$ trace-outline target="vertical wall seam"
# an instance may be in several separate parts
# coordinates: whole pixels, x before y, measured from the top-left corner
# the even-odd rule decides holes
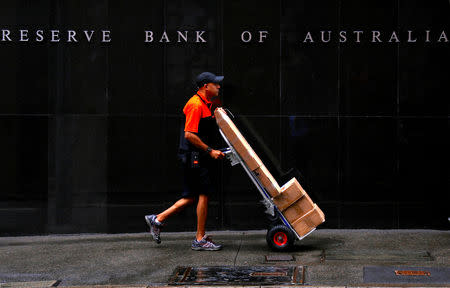
[[[339,201],[338,204],[338,228],[341,228],[341,224],[342,194],[342,167],[343,163],[342,162],[342,146],[341,139],[342,141],[341,132],[342,134],[341,127],[341,122],[340,124],[341,118],[340,112],[341,102],[341,72],[340,74],[341,66],[341,45],[338,40],[337,53],[337,134],[338,150],[337,154],[338,162],[337,177],[338,182],[337,185]],[[339,0],[338,3],[338,30],[342,29],[341,28],[341,0]]]

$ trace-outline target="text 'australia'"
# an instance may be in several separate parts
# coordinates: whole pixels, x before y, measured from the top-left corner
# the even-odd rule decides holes
[[[339,32],[328,30],[312,32],[310,31],[305,33],[301,41],[306,44],[311,43],[337,43],[335,42],[344,43],[350,42],[357,43],[414,43],[418,42],[427,43],[448,43],[449,41],[445,30],[435,31],[428,30],[420,31],[416,31],[410,30],[398,32],[396,31],[382,31],[374,30],[368,31],[360,30],[346,31],[344,30]]]

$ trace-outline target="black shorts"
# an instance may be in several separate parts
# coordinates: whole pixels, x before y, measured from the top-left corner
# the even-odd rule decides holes
[[[210,168],[206,167],[190,168],[184,167],[184,185],[183,190],[181,195],[183,199],[184,198],[196,197],[201,194],[207,195],[211,195],[214,191],[214,186],[211,180],[210,175],[211,173]]]

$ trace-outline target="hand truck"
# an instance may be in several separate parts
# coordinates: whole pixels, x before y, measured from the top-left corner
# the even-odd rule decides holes
[[[266,239],[268,245],[272,250],[279,251],[285,251],[291,249],[296,239],[301,240],[307,236],[315,230],[315,228],[305,235],[301,237],[293,228],[273,202],[271,197],[254,173],[248,168],[246,164],[235,150],[226,137],[219,127],[219,131],[222,137],[228,146],[229,147],[221,150],[226,156],[226,157],[230,162],[232,166],[239,164],[241,164],[243,168],[258,190],[263,198],[263,203],[266,208],[266,213],[269,214],[273,224],[269,228],[267,232]]]

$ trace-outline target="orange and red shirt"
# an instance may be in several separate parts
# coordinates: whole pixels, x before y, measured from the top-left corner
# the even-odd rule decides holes
[[[204,118],[212,116],[211,107],[213,103],[207,100],[205,96],[202,92],[198,91],[196,95],[192,96],[186,104],[183,109],[183,113],[185,114],[186,118],[185,127],[184,131],[198,133],[198,128],[200,120]]]

